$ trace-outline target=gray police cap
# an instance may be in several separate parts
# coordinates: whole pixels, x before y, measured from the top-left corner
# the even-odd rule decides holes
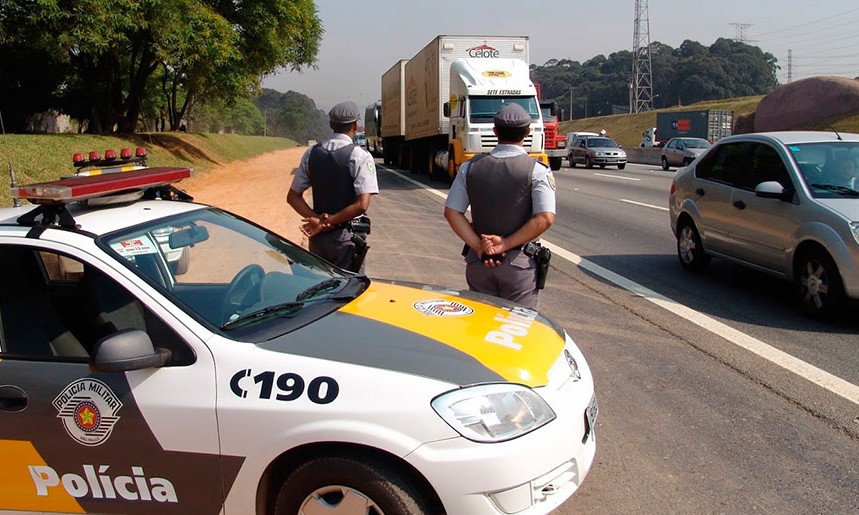
[[[360,118],[360,109],[357,103],[350,101],[346,101],[335,105],[329,112],[329,118],[331,122],[338,124],[343,125],[355,122]]]
[[[532,121],[531,117],[525,109],[520,105],[516,103],[507,103],[494,116],[494,126],[502,128],[520,128],[529,127]]]

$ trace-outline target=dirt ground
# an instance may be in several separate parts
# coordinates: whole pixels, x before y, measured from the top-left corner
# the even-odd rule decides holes
[[[203,173],[196,174],[177,185],[193,197],[194,201],[219,207],[249,219],[302,246],[307,249],[307,238],[299,231],[300,217],[286,202],[286,196],[292,180],[293,173],[299,164],[306,147],[295,148],[267,153],[249,160],[230,163]]]

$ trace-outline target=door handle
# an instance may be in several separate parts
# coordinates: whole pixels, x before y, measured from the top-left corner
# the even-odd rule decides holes
[[[23,410],[28,405],[28,399],[27,395],[23,390],[16,386],[8,385],[0,385],[0,410],[15,412]]]
[[[738,201],[733,202],[734,207],[735,207],[740,210],[741,210],[745,209],[746,205],[745,204],[742,200],[738,200]]]

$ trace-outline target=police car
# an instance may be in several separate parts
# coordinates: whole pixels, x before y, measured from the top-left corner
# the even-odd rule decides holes
[[[437,287],[378,280],[339,269],[250,221],[214,207],[194,203],[176,184],[192,172],[186,168],[144,168],[13,187],[13,197],[25,204],[0,211],[0,512],[212,514],[545,514],[556,508],[578,489],[594,461],[597,407],[592,376],[584,357],[566,331],[538,313],[498,299]],[[180,249],[190,256],[183,274],[177,274],[167,255]]]

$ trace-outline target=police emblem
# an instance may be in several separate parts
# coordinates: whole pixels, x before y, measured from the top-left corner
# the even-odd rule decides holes
[[[76,441],[87,446],[97,446],[107,440],[119,418],[116,414],[123,404],[106,384],[98,380],[86,378],[76,381],[70,384],[53,400],[53,404],[68,434]]]
[[[458,302],[437,299],[421,301],[414,303],[414,308],[418,311],[429,316],[466,316],[473,313],[473,309]]]

